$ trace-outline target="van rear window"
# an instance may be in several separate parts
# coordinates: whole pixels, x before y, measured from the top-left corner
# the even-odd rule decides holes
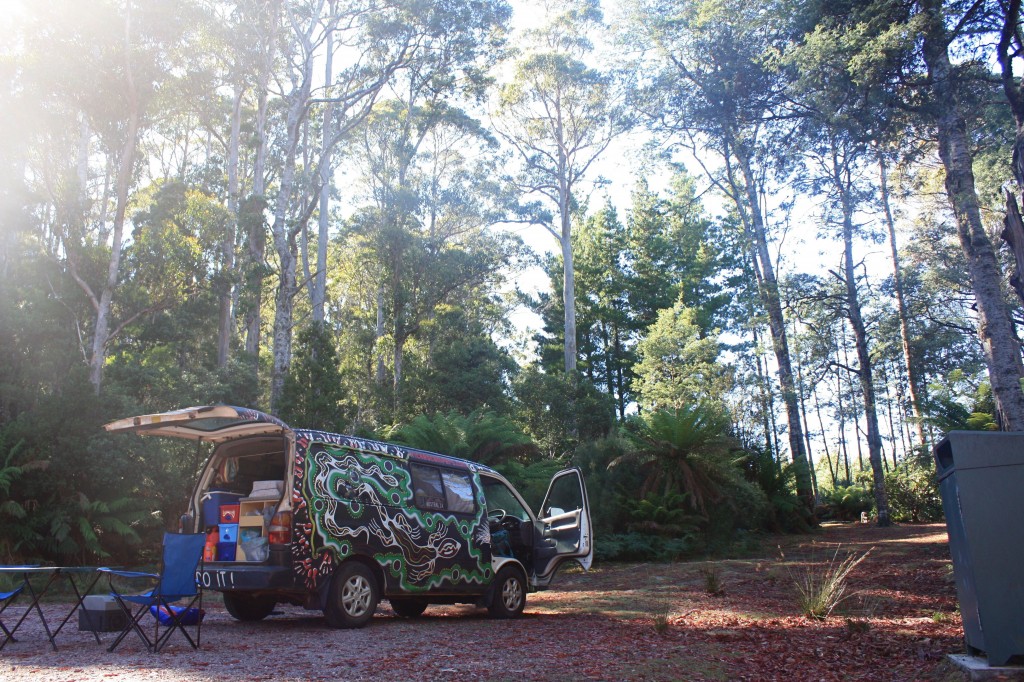
[[[416,507],[427,510],[446,510],[458,513],[473,513],[475,507],[473,490],[469,474],[416,463],[412,463],[410,467],[414,490]]]

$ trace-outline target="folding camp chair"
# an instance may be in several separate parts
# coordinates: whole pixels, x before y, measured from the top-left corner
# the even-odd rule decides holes
[[[11,604],[24,588],[24,585],[19,585],[13,590],[4,592],[0,592],[0,617],[5,609]],[[3,643],[0,648],[9,641],[16,641],[11,630],[3,622],[0,618],[0,630],[2,630],[4,637]]]
[[[176,629],[182,633],[194,649],[198,649],[201,635],[202,607],[202,591],[195,578],[196,570],[202,559],[206,536],[202,534],[186,534],[164,533],[163,556],[161,573],[157,574],[107,569],[99,569],[109,575],[111,594],[127,617],[128,624],[107,650],[112,652],[133,629],[153,653],[158,652]],[[126,594],[116,589],[113,582],[115,577],[128,579],[145,578],[157,580],[157,586],[141,594]],[[152,613],[155,623],[152,640],[146,633],[140,623],[147,613]],[[196,625],[196,636],[194,640],[186,630],[185,625]],[[171,605],[184,599],[190,600],[183,608]],[[134,614],[129,604],[138,605]],[[161,634],[161,624],[165,629]]]

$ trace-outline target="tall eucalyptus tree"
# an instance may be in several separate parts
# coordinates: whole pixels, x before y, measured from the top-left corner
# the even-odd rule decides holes
[[[798,494],[808,508],[813,507],[813,491],[775,266],[770,253],[768,225],[761,203],[768,169],[785,147],[780,143],[771,149],[767,140],[783,97],[784,80],[769,63],[802,29],[795,24],[800,13],[785,11],[784,2],[750,3],[733,0],[691,0],[681,3],[658,0],[636,0],[630,5],[629,43],[643,55],[643,68],[652,74],[640,101],[652,125],[678,142],[711,154],[719,165],[707,167],[708,176],[734,204],[743,224],[761,302],[767,314],[788,426],[788,438],[796,475]]]
[[[524,198],[535,203],[527,209],[528,219],[543,226],[559,243],[563,267],[562,295],[564,308],[564,368],[567,373],[575,371],[577,363],[576,297],[572,241],[572,217],[578,203],[580,185],[612,141],[630,126],[614,80],[610,74],[590,66],[584,61],[593,50],[589,35],[600,26],[602,16],[598,0],[575,0],[567,3],[551,1],[543,4],[543,25],[525,32],[524,55],[516,62],[513,77],[502,89],[495,127],[522,163],[514,181]],[[535,202],[537,197],[549,202],[555,209],[555,218]]]

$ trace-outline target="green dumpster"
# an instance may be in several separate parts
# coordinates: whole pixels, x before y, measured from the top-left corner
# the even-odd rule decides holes
[[[987,655],[989,665],[1002,666],[1024,655],[1024,522],[1024,433],[955,431],[949,433],[933,450],[948,532],[956,585],[968,654]]]

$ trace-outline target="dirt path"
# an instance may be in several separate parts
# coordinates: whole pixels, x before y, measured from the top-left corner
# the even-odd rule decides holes
[[[209,596],[200,652],[194,652],[176,638],[160,656],[148,656],[134,637],[112,654],[74,626],[61,634],[54,654],[31,616],[18,640],[0,652],[0,678],[6,682],[108,680],[369,680],[373,679],[522,681],[542,680],[961,680],[945,661],[945,654],[962,651],[962,634],[943,525],[905,526],[888,529],[856,525],[827,527],[813,536],[777,538],[781,548],[768,541],[763,557],[698,563],[609,565],[559,577],[558,590],[530,595],[525,617],[515,621],[490,621],[484,612],[468,607],[431,607],[422,618],[412,621],[395,618],[385,601],[368,628],[356,631],[327,630],[319,613],[286,606],[260,624],[238,624],[225,613],[216,595]],[[831,559],[838,552],[873,550],[851,576],[851,588],[858,592],[838,612],[822,622],[801,617],[793,583]],[[68,606],[56,604],[46,607],[50,621]],[[16,606],[4,614],[5,623],[20,613]],[[719,595],[709,594],[709,582],[722,588]]]

